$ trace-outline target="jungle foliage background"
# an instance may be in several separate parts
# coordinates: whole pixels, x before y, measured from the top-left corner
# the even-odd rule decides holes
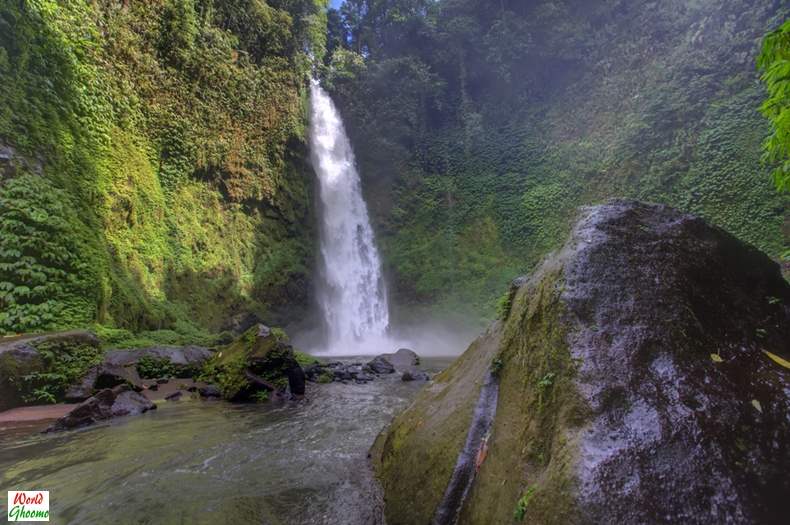
[[[762,162],[762,144],[771,126],[758,112],[765,93],[756,64],[764,35],[788,18],[788,7],[780,1],[590,1],[346,0],[338,11],[330,11],[326,80],[342,103],[385,249],[402,302],[421,302],[438,297],[451,311],[471,305],[473,310],[488,309],[493,296],[509,278],[528,271],[544,254],[562,243],[577,206],[616,196],[666,203],[701,215],[777,258],[788,249],[788,200],[771,185],[772,164]]]

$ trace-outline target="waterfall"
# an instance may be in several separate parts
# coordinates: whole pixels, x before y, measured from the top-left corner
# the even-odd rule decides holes
[[[389,319],[386,289],[366,205],[362,197],[360,180],[351,147],[338,111],[328,95],[314,79],[311,85],[309,135],[312,165],[318,177],[320,204],[320,243],[321,265],[316,293],[326,326],[328,339],[325,350],[333,354],[371,353],[373,344],[385,340]]]

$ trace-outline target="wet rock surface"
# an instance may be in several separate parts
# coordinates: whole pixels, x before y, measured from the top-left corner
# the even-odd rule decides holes
[[[106,388],[74,407],[70,412],[53,423],[46,431],[51,432],[69,430],[83,427],[115,417],[137,415],[156,408],[156,405],[134,390],[125,383],[111,388]]]
[[[777,265],[762,253],[696,217],[665,207],[622,201],[589,210],[574,232],[573,254],[565,270],[565,288],[561,296],[578,330],[568,339],[573,357],[581,363],[578,375],[579,390],[593,414],[580,436],[579,504],[587,521],[698,523],[779,523],[790,491],[790,448],[784,446],[790,439],[790,372],[766,357],[765,350],[790,358],[790,285],[782,279]]]
[[[390,374],[395,372],[395,367],[386,357],[382,355],[374,358],[374,359],[367,363],[367,367],[375,373],[378,374]]]
[[[307,380],[313,382],[326,383],[335,381],[347,383],[362,384],[375,380],[380,377],[401,372],[401,380],[406,381],[426,381],[430,380],[429,374],[419,369],[420,360],[416,353],[407,349],[401,349],[394,353],[378,355],[367,363],[357,362],[346,363],[337,361],[325,363],[317,362],[306,367],[304,371]]]
[[[124,366],[106,363],[103,363],[88,370],[85,376],[77,383],[68,388],[64,396],[66,401],[73,402],[77,402],[85,400],[100,390],[114,387],[121,384],[126,384],[134,390],[140,392],[143,388],[142,381],[133,365],[129,366]]]
[[[698,218],[664,206],[614,200],[606,205],[584,208],[567,244],[517,287],[505,323],[491,327],[493,333],[474,343],[461,359],[461,363],[489,355],[487,365],[500,374],[500,394],[488,446],[480,458],[474,483],[459,515],[459,523],[510,522],[516,514],[524,523],[635,523],[734,524],[786,522],[786,502],[790,494],[790,416],[790,371],[769,356],[790,360],[790,285],[782,278],[778,265],[760,252]],[[473,405],[468,399],[452,418],[443,416],[450,408],[448,394],[431,388],[462,384],[473,393],[478,389],[481,366],[463,369],[458,365],[441,374],[378,440],[371,453],[384,489],[388,523],[430,523],[464,442],[458,420],[470,421]],[[485,340],[500,338],[495,349]]]
[[[221,397],[221,391],[217,386],[213,385],[206,385],[198,388],[198,392],[201,397],[206,398],[217,398],[217,399]]]
[[[426,381],[430,380],[430,376],[425,372],[420,371],[416,370],[406,370],[401,375],[401,381]]]

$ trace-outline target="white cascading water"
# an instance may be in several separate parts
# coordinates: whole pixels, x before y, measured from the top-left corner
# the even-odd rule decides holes
[[[354,156],[339,113],[331,99],[316,81],[311,84],[309,137],[312,163],[319,181],[321,270],[317,290],[317,298],[326,323],[328,339],[325,349],[327,353],[339,355],[366,354],[379,349],[375,347],[387,340],[386,334],[389,318],[386,289],[366,205],[362,197],[360,179],[356,168]]]

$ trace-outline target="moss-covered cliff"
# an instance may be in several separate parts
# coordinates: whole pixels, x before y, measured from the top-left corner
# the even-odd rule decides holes
[[[309,50],[322,53],[325,29],[324,0],[156,0],[147,2],[15,0],[0,5],[0,333],[38,330],[100,323],[124,327],[135,331],[168,328],[184,334],[218,330],[226,316],[243,309],[273,318],[305,304],[313,242],[309,170],[306,166],[305,111]]]

